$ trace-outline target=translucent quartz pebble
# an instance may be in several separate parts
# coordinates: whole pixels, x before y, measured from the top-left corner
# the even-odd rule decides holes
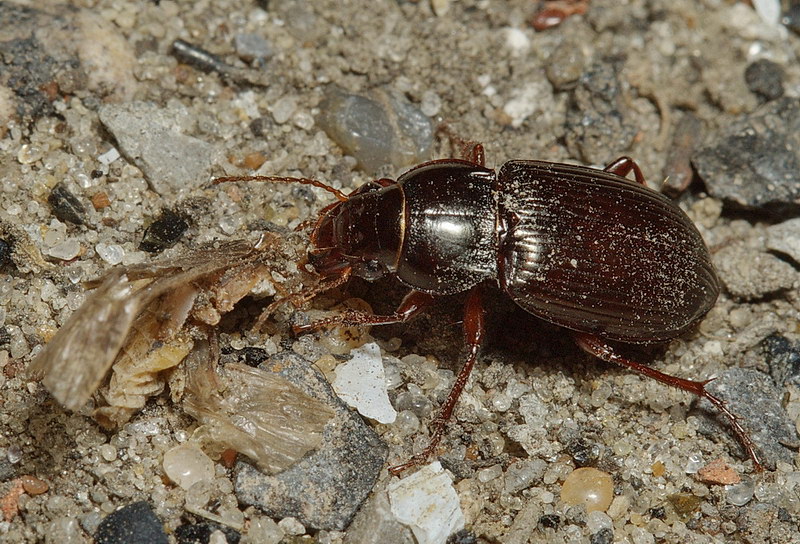
[[[355,157],[366,172],[373,173],[383,166],[390,165],[398,168],[414,165],[429,159],[433,142],[433,123],[415,106],[398,93],[382,91],[375,91],[368,96],[349,94],[337,87],[329,87],[320,106],[321,113],[316,121],[326,134],[349,154]]]
[[[561,492],[561,500],[568,505],[585,504],[587,512],[608,510],[613,498],[613,479],[608,473],[589,467],[582,467],[569,474],[564,482]]]
[[[169,450],[164,454],[163,463],[164,470],[169,479],[184,489],[189,489],[195,482],[206,480],[213,480],[215,473],[215,469],[213,461],[201,450],[197,446],[190,444],[182,444]]]

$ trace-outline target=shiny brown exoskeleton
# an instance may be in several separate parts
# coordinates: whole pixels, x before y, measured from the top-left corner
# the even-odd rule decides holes
[[[352,275],[371,280],[389,273],[412,290],[392,315],[375,315],[352,311],[295,329],[300,333],[335,324],[387,324],[407,321],[438,297],[468,291],[463,330],[470,353],[435,421],[430,446],[409,462],[392,470],[398,471],[421,462],[433,453],[468,378],[486,333],[482,286],[492,282],[528,313],[571,330],[578,345],[588,353],[707,399],[725,415],[758,470],[761,466],[752,442],[725,404],[706,390],[705,383],[670,376],[619,355],[607,341],[655,343],[675,338],[692,327],[712,308],[721,290],[706,247],[694,224],[670,199],[646,187],[641,170],[626,156],[601,170],[559,163],[517,160],[505,163],[498,172],[485,167],[482,145],[470,144],[463,159],[434,160],[411,169],[396,180],[381,179],[368,183],[346,196],[314,180],[276,177],[226,178],[217,181],[255,180],[308,183],[334,192],[340,201],[323,209],[312,232],[309,259],[327,287],[341,284]],[[636,183],[624,177],[633,171]]]

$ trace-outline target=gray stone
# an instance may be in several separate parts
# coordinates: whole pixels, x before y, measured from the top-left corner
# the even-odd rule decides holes
[[[145,102],[134,102],[120,105],[105,105],[99,109],[100,120],[115,138],[123,155],[141,169],[153,190],[161,194],[172,194],[207,182],[216,156],[214,146],[196,138],[184,134],[175,128],[186,123],[189,114],[183,108],[168,109],[160,108],[154,104]]]
[[[313,397],[326,401],[335,411],[334,418],[325,426],[322,445],[291,468],[273,476],[265,475],[243,460],[236,465],[235,492],[241,503],[258,507],[272,518],[295,517],[308,528],[318,530],[342,530],[347,527],[358,509],[371,491],[386,460],[388,449],[372,428],[336,397],[327,381],[310,363],[292,352],[284,352],[259,365],[270,372],[276,372]]]
[[[791,265],[771,254],[753,249],[743,244],[732,244],[721,249],[714,255],[713,260],[719,276],[729,293],[737,298],[749,300],[756,299],[775,293],[790,289],[796,281],[797,273]]]
[[[709,144],[693,154],[692,161],[711,195],[743,208],[758,209],[777,214],[797,209],[800,204],[800,180],[797,175],[800,170],[800,101],[796,98],[785,97],[768,103],[749,114],[741,116],[725,128],[708,136]]]
[[[719,397],[738,418],[740,423],[754,443],[764,465],[771,470],[775,468],[777,460],[792,464],[794,459],[794,451],[788,447],[798,445],[798,438],[794,423],[788,416],[782,405],[783,391],[773,383],[771,377],[754,369],[732,368],[723,373],[707,385],[708,391]],[[714,436],[729,432],[729,427],[727,423],[718,424],[724,419],[714,407],[706,400],[700,400],[699,407],[710,414],[716,414],[715,424],[699,428],[701,432]]]

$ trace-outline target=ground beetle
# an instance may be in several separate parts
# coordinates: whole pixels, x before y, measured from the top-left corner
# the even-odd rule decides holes
[[[724,403],[704,388],[708,381],[693,381],[671,376],[621,356],[607,341],[638,344],[663,342],[678,336],[696,324],[713,306],[721,289],[707,249],[697,229],[685,213],[668,198],[646,186],[642,172],[634,161],[624,156],[602,170],[560,163],[517,159],[503,164],[498,173],[485,167],[483,146],[468,142],[461,159],[436,160],[416,166],[395,180],[381,179],[369,182],[347,195],[316,180],[270,176],[220,178],[216,181],[266,181],[310,184],[331,191],[339,200],[321,211],[312,231],[309,261],[323,279],[317,292],[343,284],[352,275],[372,280],[389,273],[411,289],[393,315],[374,315],[353,311],[296,328],[296,332],[306,332],[330,325],[375,325],[405,322],[429,305],[436,297],[468,291],[463,328],[469,355],[435,421],[430,445],[410,462],[392,469],[396,472],[423,462],[435,450],[474,364],[486,332],[482,285],[492,281],[526,312],[570,330],[579,346],[590,354],[707,399],[725,415],[757,469],[762,469],[753,442]],[[636,182],[625,178],[633,171]]]

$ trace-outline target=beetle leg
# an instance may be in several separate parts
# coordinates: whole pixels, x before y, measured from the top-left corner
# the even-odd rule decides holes
[[[408,462],[389,468],[389,472],[396,475],[407,469],[424,463],[434,452],[439,444],[459,398],[467,382],[475,363],[479,351],[485,337],[485,312],[480,285],[471,289],[466,301],[463,328],[466,344],[468,348],[468,357],[460,371],[448,396],[432,424],[431,440],[425,450],[411,458]]]
[[[605,361],[626,367],[665,384],[688,391],[711,402],[727,419],[754,465],[756,471],[762,471],[763,467],[755,450],[755,445],[750,437],[740,424],[737,417],[728,409],[723,401],[709,392],[704,386],[712,380],[700,381],[689,380],[669,375],[647,366],[628,359],[620,355],[609,345],[599,337],[587,333],[573,332],[577,345],[588,353]]]
[[[287,295],[279,299],[274,301],[265,308],[259,316],[253,327],[253,331],[260,331],[266,321],[275,310],[282,305],[288,303],[294,304],[298,306],[315,297],[321,293],[331,290],[347,282],[352,274],[349,268],[344,270],[341,274],[328,279],[315,286],[293,293]]]
[[[446,134],[452,150],[460,150],[460,155],[456,157],[480,166],[485,166],[485,153],[483,145],[477,142],[466,140],[457,135],[456,131],[446,122],[442,122],[438,127],[437,132]]]
[[[645,178],[638,164],[632,159],[626,156],[622,156],[612,162],[605,167],[604,171],[618,175],[625,178],[633,170],[636,182],[642,185],[646,186]]]
[[[362,325],[378,325],[403,323],[407,321],[431,304],[435,296],[419,291],[411,291],[405,297],[395,312],[388,315],[377,315],[354,310],[348,310],[336,316],[315,321],[306,325],[297,325],[293,327],[294,334],[301,334],[327,327],[337,325],[355,326]]]

